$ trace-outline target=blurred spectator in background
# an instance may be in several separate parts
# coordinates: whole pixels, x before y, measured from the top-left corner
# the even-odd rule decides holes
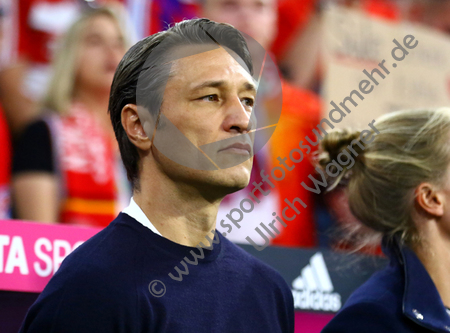
[[[116,14],[111,9],[101,8],[87,12],[71,26],[64,38],[54,62],[54,71],[47,94],[43,102],[44,114],[42,118],[30,124],[21,136],[17,143],[13,160],[13,172],[12,185],[15,214],[20,219],[47,222],[59,222],[101,226],[106,226],[121,208],[119,194],[125,192],[125,200],[129,200],[129,192],[119,190],[127,184],[123,174],[114,135],[107,111],[110,87],[116,67],[126,50],[126,35]]]
[[[125,0],[127,8],[131,17],[134,30],[139,40],[153,34],[167,29],[168,25],[198,16],[198,10],[199,6],[196,0]]]
[[[15,137],[25,128],[27,124],[38,116],[42,109],[38,107],[37,102],[42,99],[51,76],[50,62],[53,57],[57,38],[61,36],[74,21],[80,16],[82,12],[90,8],[105,3],[121,6],[120,0],[91,0],[1,0],[8,5],[5,7],[10,17],[8,22],[11,36],[7,46],[10,53],[14,54],[14,61],[10,62],[0,78],[0,95],[10,129]]]
[[[279,25],[279,32],[277,38],[273,44],[272,48],[284,73],[295,85],[320,92],[321,81],[324,70],[322,61],[320,44],[323,31],[321,31],[321,19],[325,10],[331,6],[343,6],[360,11],[372,17],[393,23],[410,22],[422,24],[447,34],[450,33],[450,2],[441,0],[308,0],[304,1],[290,0],[279,0],[279,7],[280,15],[283,19]]]
[[[425,3],[427,5],[423,4],[421,13],[422,13],[420,21],[425,24],[446,34],[450,34],[450,1],[432,0]]]
[[[0,220],[9,218],[10,198],[10,184],[11,154],[11,149],[9,133],[8,127],[2,111],[0,108],[0,155],[1,159],[0,166]]]
[[[264,156],[264,149],[257,154],[255,159],[259,166],[253,168],[253,177],[258,182],[262,181],[258,170],[263,169],[268,173],[274,165],[279,165],[278,157],[283,158],[289,156],[289,152],[303,140],[305,136],[311,133],[312,128],[319,123],[321,106],[319,98],[314,93],[296,88],[283,80],[282,85],[283,100],[281,115],[276,129],[268,144],[268,156]],[[263,198],[267,202],[259,204],[249,216],[249,220],[257,226],[260,222],[272,219],[272,212],[280,213],[282,207],[286,205],[284,198],[291,200],[297,197],[304,201],[308,207],[289,224],[288,228],[278,228],[282,232],[271,242],[278,245],[311,247],[316,245],[316,239],[314,221],[314,194],[305,190],[300,184],[313,170],[312,164],[305,160],[291,171],[287,171],[284,179],[278,182],[276,186],[268,196]],[[277,33],[277,0],[203,0],[200,16],[219,22],[229,23],[242,32],[255,39],[264,49],[268,50]],[[222,202],[219,212],[219,216],[235,207],[239,207],[239,203],[242,198],[243,192],[253,190],[253,184],[245,189],[229,196]],[[235,239],[230,234],[230,239],[234,241],[246,242],[245,238],[249,236],[248,229],[242,228],[242,236]],[[269,106],[266,111],[270,115],[271,111]]]
[[[323,32],[321,28],[321,17],[324,10],[331,6],[344,6],[367,13],[368,15],[393,22],[397,22],[411,16],[409,12],[413,12],[414,3],[421,2],[420,0],[405,0],[400,3],[394,0],[315,0],[301,1],[301,6],[297,0],[281,0],[279,6],[282,14],[289,19],[290,24],[293,28],[289,30],[286,23],[283,35],[286,37],[280,38],[274,46],[280,45],[281,49],[277,55],[280,66],[287,77],[297,86],[309,89],[319,92],[321,87],[321,80],[324,73],[321,50],[321,42]]]
[[[19,30],[18,24],[19,20],[19,9],[22,5],[22,1],[14,0],[0,0],[1,16],[1,38],[0,65],[1,69],[0,78],[0,98],[4,115],[10,129],[13,132],[24,124],[26,120],[31,118],[33,113],[33,103],[22,94],[20,87],[23,78],[24,68],[22,61],[19,60],[18,50]]]
[[[10,186],[11,152],[11,144],[9,127],[4,112],[4,105],[12,101],[8,95],[8,87],[14,83],[10,81],[11,74],[14,70],[12,65],[16,58],[15,48],[13,46],[16,33],[13,28],[12,30],[14,14],[17,9],[17,2],[13,0],[1,0],[0,3],[0,104],[0,194],[0,219],[6,219],[10,218]],[[21,101],[16,101],[19,105]]]
[[[278,9],[277,34],[271,46],[272,53],[279,59],[282,59],[285,53],[298,36],[303,34],[304,30],[314,13],[318,0],[305,0],[301,1],[295,0],[278,0]]]

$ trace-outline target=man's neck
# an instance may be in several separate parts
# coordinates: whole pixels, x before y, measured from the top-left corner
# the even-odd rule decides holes
[[[195,247],[201,243],[205,246],[210,246],[210,241],[205,237],[208,236],[211,241],[215,235],[211,232],[215,230],[217,213],[220,201],[212,203],[201,197],[190,194],[181,193],[175,189],[170,189],[161,187],[156,191],[153,185],[152,189],[141,187],[140,192],[136,191],[133,196],[135,201],[157,230],[166,238],[176,243],[187,246]]]

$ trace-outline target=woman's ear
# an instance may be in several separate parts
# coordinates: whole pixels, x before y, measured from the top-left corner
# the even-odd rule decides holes
[[[415,192],[416,196],[416,201],[419,207],[421,208],[429,214],[434,216],[439,217],[444,215],[444,211],[445,197],[441,191],[435,190],[434,186],[428,183],[422,183],[417,187]]]
[[[151,149],[151,141],[146,134],[143,127],[138,115],[137,106],[134,104],[127,104],[122,108],[121,115],[121,119],[122,125],[129,139],[135,146],[141,150],[145,151]]]

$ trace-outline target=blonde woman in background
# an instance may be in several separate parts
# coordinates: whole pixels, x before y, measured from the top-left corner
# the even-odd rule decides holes
[[[65,35],[54,62],[54,73],[46,96],[43,102],[44,116],[26,129],[16,146],[13,161],[13,172],[12,187],[15,218],[53,223],[58,222],[102,226],[106,226],[115,216],[120,209],[119,198],[120,190],[126,182],[121,175],[117,145],[107,111],[110,88],[116,67],[126,50],[125,41],[125,34],[120,21],[112,10],[105,8],[88,11],[74,23]]]
[[[374,123],[379,132],[370,144],[361,151],[353,167],[342,172],[337,182],[346,177],[349,206],[355,217],[365,225],[383,236],[382,249],[391,261],[386,268],[375,274],[362,286],[353,293],[344,306],[322,332],[362,332],[366,333],[450,332],[450,230],[450,108],[441,108],[434,110],[418,110],[394,112],[380,118]],[[322,142],[323,153],[320,157],[320,163],[323,167],[335,158],[351,141],[359,137],[359,132],[340,131],[331,133]]]

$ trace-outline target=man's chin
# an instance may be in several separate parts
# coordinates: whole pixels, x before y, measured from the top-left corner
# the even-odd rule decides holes
[[[243,189],[247,186],[248,186],[248,182],[240,184],[235,184],[235,185],[230,187],[230,193],[233,193],[239,191]]]
[[[227,194],[230,194],[241,190],[248,186],[249,184],[250,177],[244,177],[241,179],[235,179],[231,180],[231,179],[224,184],[228,189],[229,193]]]
[[[229,177],[231,178],[225,178],[218,180],[217,178],[213,185],[215,194],[219,197],[223,197],[230,194],[237,192],[245,188],[249,183],[249,177],[242,177],[241,179],[237,178],[233,178]]]
[[[203,177],[201,188],[209,193],[209,195],[218,198],[223,197],[229,194],[239,191],[243,189],[249,185],[250,179],[251,169],[242,165],[239,165],[234,167],[226,169],[211,171],[206,172],[207,176]]]

